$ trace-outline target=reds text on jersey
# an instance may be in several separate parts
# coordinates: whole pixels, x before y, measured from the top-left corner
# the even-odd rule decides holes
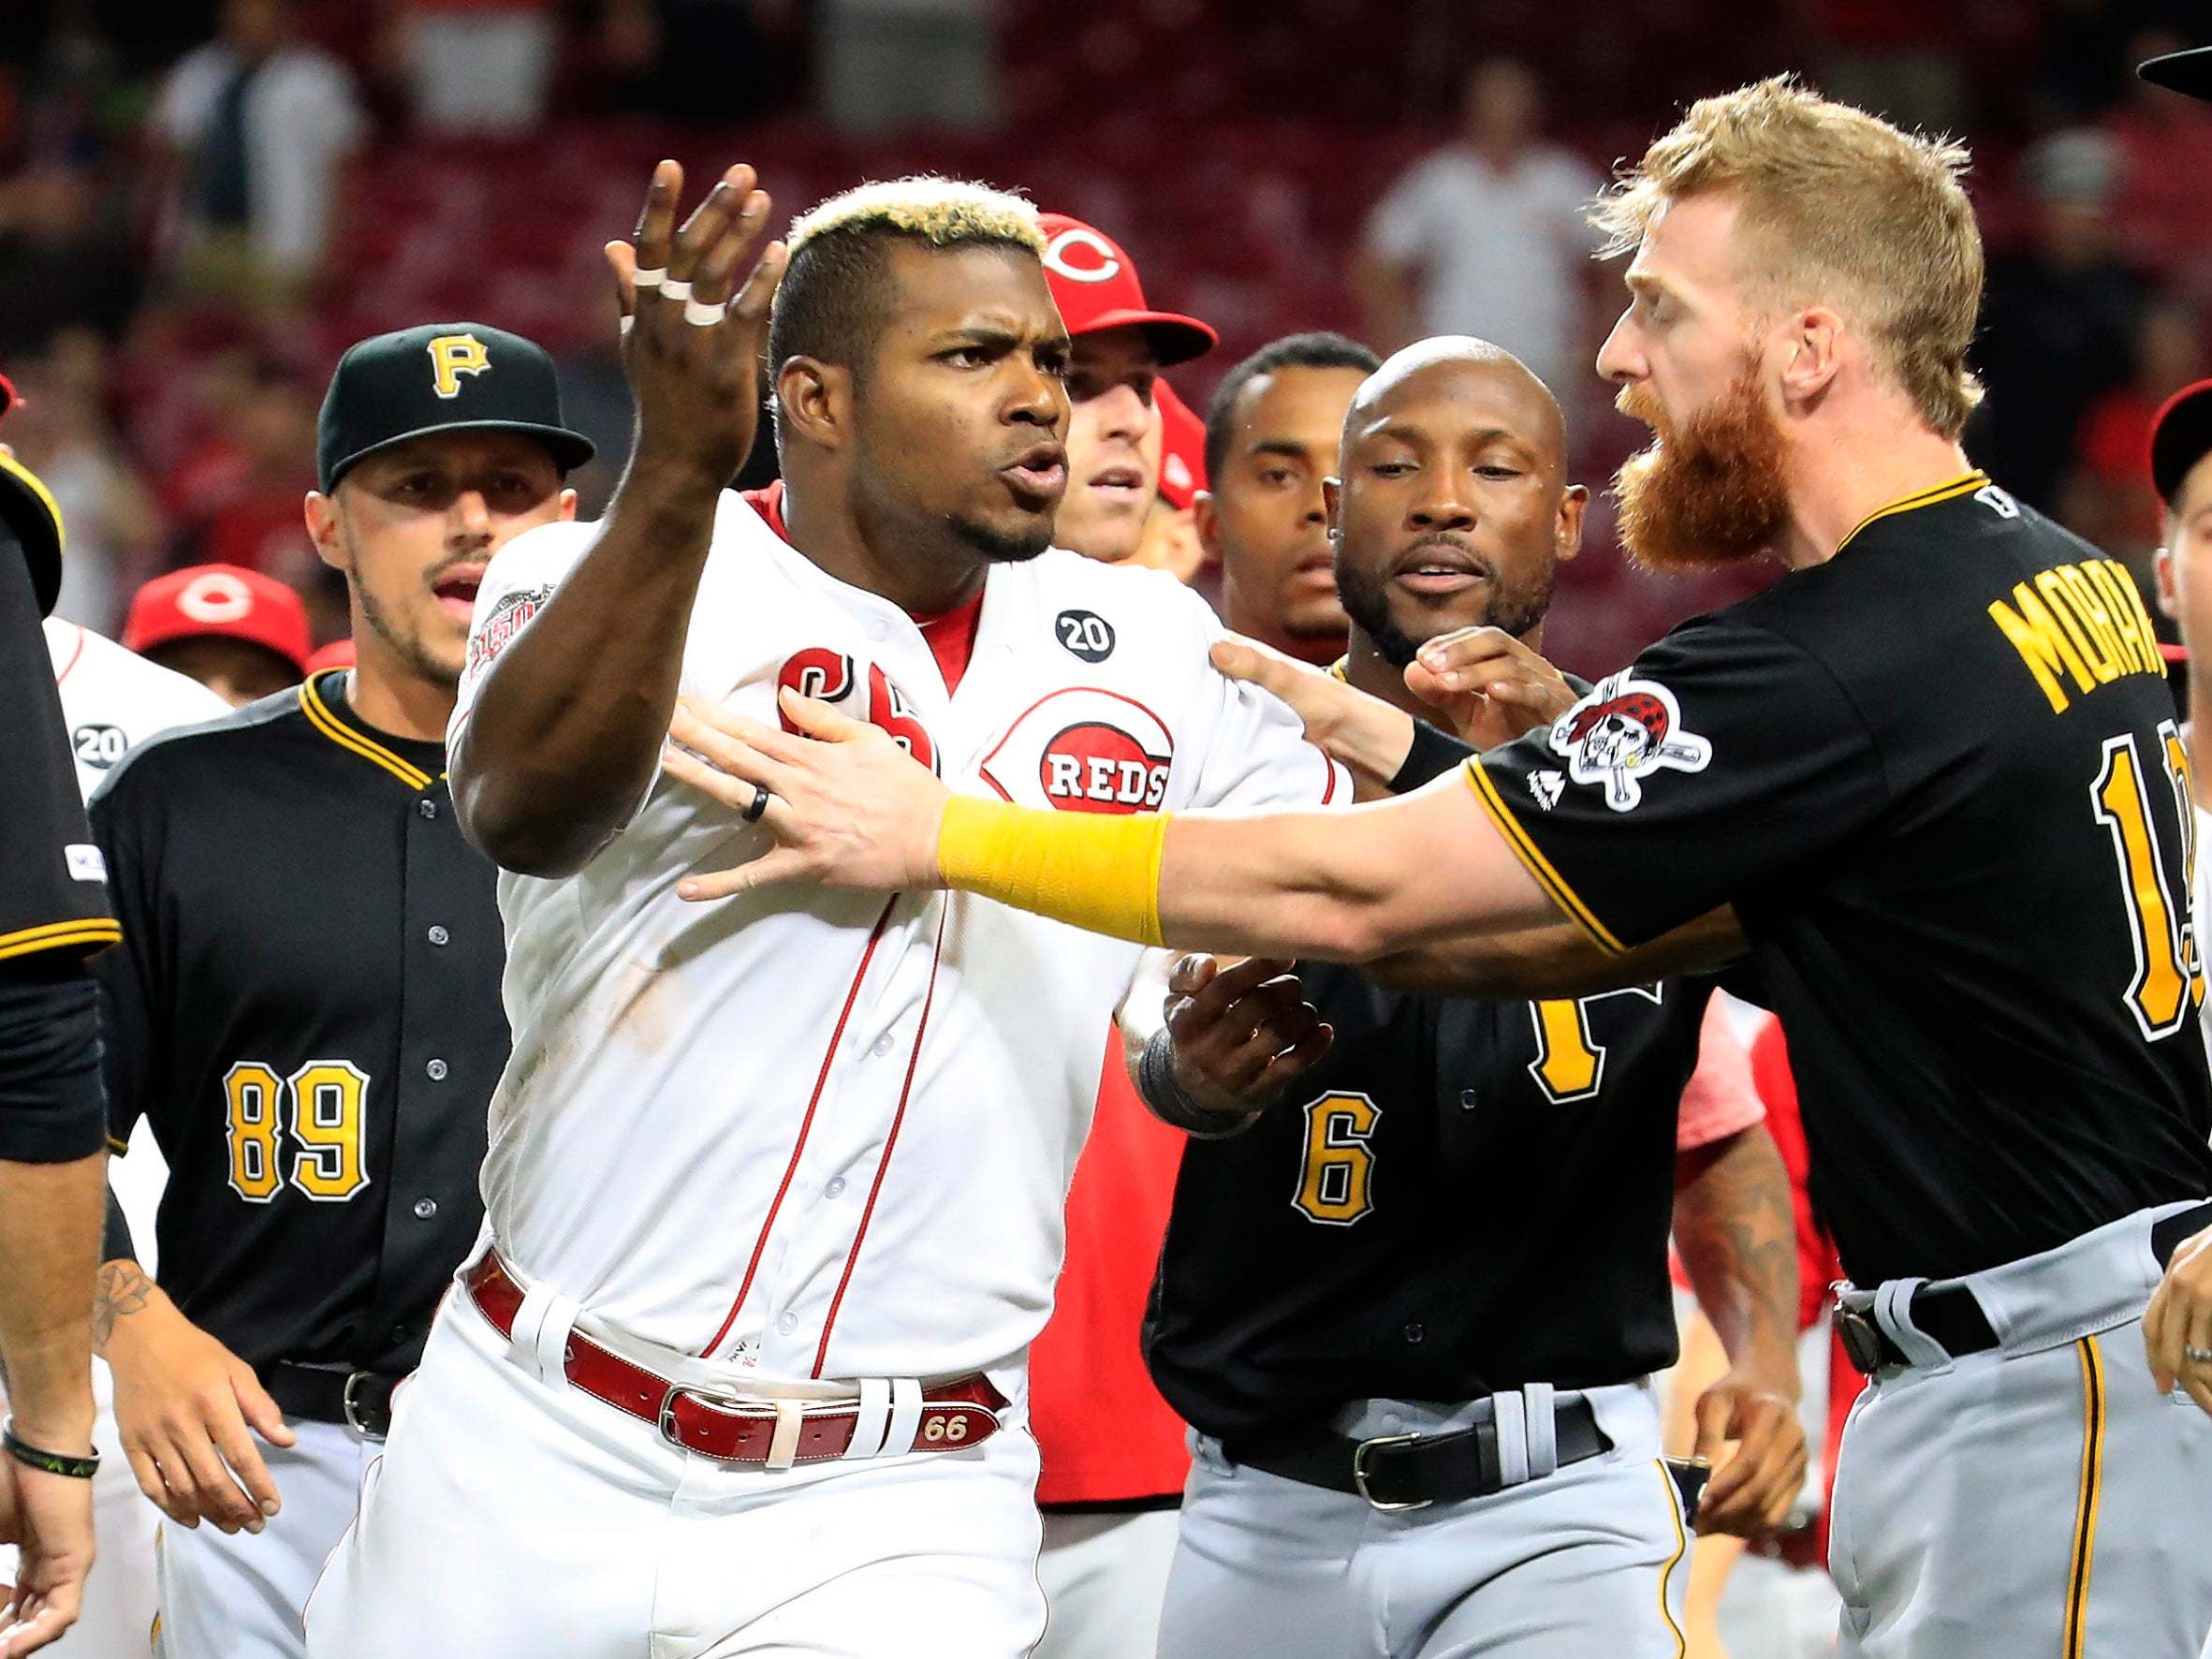
[[[1044,1320],[1061,1257],[1064,1194],[1095,1095],[1099,1036],[1124,993],[1139,950],[961,894],[871,895],[794,885],[702,906],[675,897],[679,877],[763,853],[770,838],[690,789],[662,778],[606,850],[566,880],[502,875],[513,1056],[492,1105],[484,1191],[497,1244],[521,1274],[583,1304],[590,1323],[766,1380],[945,1375],[1015,1363]],[[952,696],[920,631],[897,605],[823,573],[731,493],[723,498],[684,651],[681,690],[774,721],[777,687],[788,684],[883,727],[959,790],[1079,812],[1319,803],[1351,798],[1347,780],[1309,745],[1285,707],[1214,674],[1206,653],[1219,628],[1201,601],[1164,575],[1106,567],[1060,551],[989,570],[972,659]],[[488,671],[595,540],[596,525],[562,523],[524,534],[498,554],[479,592],[455,734]]]

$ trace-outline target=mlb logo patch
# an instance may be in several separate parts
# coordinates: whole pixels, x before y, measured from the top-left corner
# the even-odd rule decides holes
[[[65,848],[66,864],[71,879],[76,881],[105,884],[108,878],[104,858],[99,846],[88,844],[69,844]]]

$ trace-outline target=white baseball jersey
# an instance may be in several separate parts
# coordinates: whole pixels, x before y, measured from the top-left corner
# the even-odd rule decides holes
[[[161,731],[228,713],[229,704],[194,680],[149,661],[110,639],[75,624],[49,617],[43,624],[65,718],[68,727],[81,792],[88,799],[111,768],[134,746]]]
[[[938,1376],[1016,1363],[1045,1319],[1062,1256],[1064,1196],[1095,1097],[1099,1045],[1141,950],[963,894],[871,895],[795,884],[704,905],[676,898],[679,876],[754,858],[772,843],[720,804],[663,777],[613,842],[570,879],[500,878],[513,1054],[492,1103],[484,1187],[491,1230],[510,1262],[620,1333],[735,1366],[732,1380]],[[1349,801],[1349,779],[1308,744],[1286,707],[1215,674],[1206,658],[1220,627],[1200,599],[1161,573],[1106,567],[1061,551],[989,569],[972,657],[952,696],[917,625],[893,602],[833,579],[791,548],[737,494],[723,496],[684,652],[681,690],[772,722],[778,685],[792,685],[889,730],[958,790],[1083,812]],[[480,588],[453,733],[465,722],[487,668],[596,540],[596,524],[541,526],[499,551]]]
[[[87,798],[132,747],[165,730],[218,717],[230,712],[225,700],[195,681],[152,662],[110,639],[74,624],[49,617],[43,626],[82,794]],[[125,1156],[110,1165],[110,1183],[129,1223],[139,1261],[150,1273],[156,1268],[154,1220],[168,1170],[148,1126],[141,1123]]]

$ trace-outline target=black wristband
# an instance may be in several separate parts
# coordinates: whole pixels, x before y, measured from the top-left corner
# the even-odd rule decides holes
[[[1137,1066],[1136,1084],[1140,1096],[1160,1121],[1198,1139],[1223,1139],[1241,1133],[1259,1118],[1258,1109],[1239,1116],[1209,1109],[1191,1100],[1173,1076],[1173,1034],[1164,1025],[1148,1042]]]
[[[31,1446],[16,1435],[12,1417],[0,1422],[0,1447],[18,1461],[31,1468],[53,1475],[84,1479],[92,1478],[99,1466],[100,1459],[96,1449],[88,1455],[77,1456],[54,1453]]]
[[[1405,794],[1423,785],[1479,753],[1471,745],[1427,722],[1416,718],[1412,744],[1405,758],[1386,786],[1391,795]]]

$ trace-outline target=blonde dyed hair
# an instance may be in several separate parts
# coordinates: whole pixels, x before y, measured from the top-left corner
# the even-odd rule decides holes
[[[838,230],[897,232],[943,248],[971,242],[1018,245],[1041,257],[1047,247],[1035,205],[1019,197],[982,184],[917,174],[891,181],[868,183],[828,198],[796,220],[784,241],[795,257],[814,238]]]
[[[1751,301],[1771,310],[1815,300],[1832,302],[1871,340],[1879,366],[1900,386],[1928,427],[1956,439],[1983,390],[1966,361],[1984,284],[1984,255],[1978,227],[1962,182],[1970,159],[1965,148],[1950,140],[1907,133],[1863,110],[1828,100],[1783,75],[1699,101],[1595,202],[1589,216],[1610,237],[1606,255],[1633,250],[1664,203],[1725,190],[1738,198],[1738,228],[1752,240],[1745,261]]]

